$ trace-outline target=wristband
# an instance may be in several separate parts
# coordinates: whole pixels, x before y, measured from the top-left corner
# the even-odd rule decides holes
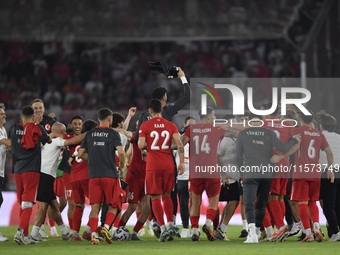
[[[188,83],[186,78],[187,77],[184,76],[180,77],[180,78],[182,82],[182,84]]]
[[[71,155],[70,157],[74,159],[76,156]]]

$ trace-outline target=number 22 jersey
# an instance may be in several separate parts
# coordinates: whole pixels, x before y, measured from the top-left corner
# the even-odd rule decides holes
[[[139,137],[145,137],[147,146],[147,154],[146,171],[165,170],[169,170],[174,171],[174,162],[171,153],[171,146],[172,138],[173,134],[178,133],[178,129],[173,123],[168,121],[163,118],[159,117],[155,117],[151,119],[142,123],[139,130]]]

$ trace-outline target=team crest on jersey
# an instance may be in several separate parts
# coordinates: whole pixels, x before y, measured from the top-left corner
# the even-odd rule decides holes
[[[48,131],[50,131],[51,127],[50,124],[47,123],[45,126],[45,129]]]

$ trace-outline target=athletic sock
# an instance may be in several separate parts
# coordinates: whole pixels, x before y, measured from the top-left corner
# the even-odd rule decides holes
[[[105,222],[104,227],[109,230],[111,225],[113,222],[115,218],[115,214],[111,212],[107,212],[106,217],[106,218]],[[118,221],[118,225],[119,223],[121,221]]]
[[[127,225],[126,224],[126,222],[124,222],[121,218],[118,226],[119,227]],[[138,220],[137,219],[137,221],[138,221]]]
[[[212,208],[208,209],[207,208],[206,219],[206,223],[205,223],[209,228],[211,225],[211,224],[213,221],[217,213],[217,210],[211,209]]]
[[[98,218],[92,218],[88,219],[90,220],[90,225],[92,233],[93,236],[94,234],[95,232],[95,236],[97,236],[96,229],[97,231],[98,223]]]
[[[299,204],[299,210],[300,218],[302,222],[302,224],[306,232],[306,236],[307,234],[307,230],[311,228],[310,226],[309,215],[308,208],[307,204]]]
[[[242,220],[243,229],[247,231],[248,231],[248,224],[247,220]]]
[[[24,230],[23,234],[26,235],[28,235],[28,229],[30,219],[32,212],[32,208],[28,208],[24,209],[20,218],[20,220],[19,227],[23,229]],[[24,232],[26,232],[27,230],[27,233]]]
[[[144,224],[138,220],[137,221],[137,222],[133,230],[134,231],[137,233],[138,233],[138,231],[142,228]]]
[[[269,227],[272,227],[271,220],[270,222],[270,217],[268,209],[266,207],[266,212],[265,216],[263,220],[263,226],[265,229]]]
[[[74,211],[72,220],[73,222],[73,228],[71,228],[77,232],[79,232],[81,224],[83,209],[81,207],[77,206],[76,207]]]
[[[270,226],[266,228],[267,234],[270,238],[274,233],[274,230],[272,226],[270,224]]]
[[[148,217],[148,221],[150,221],[151,223],[152,219],[152,213],[150,213]]]
[[[141,212],[136,212],[136,214],[137,220],[141,214]]]
[[[70,229],[73,229],[73,218],[68,218],[69,224]]]
[[[317,205],[315,201],[313,202],[309,202],[308,204],[309,210],[313,223],[319,223],[319,210]]]
[[[168,223],[169,222],[173,222],[173,203],[170,196],[168,196],[163,198],[162,197],[164,211],[167,218]]]
[[[281,202],[279,202],[281,209],[283,217],[285,216],[286,212],[285,202],[283,201]]]
[[[190,216],[190,220],[191,222],[192,228],[194,228],[198,229],[199,216]]]
[[[217,212],[216,215],[213,221],[213,227],[215,231],[218,227],[219,223],[219,215]]]
[[[50,227],[54,227],[56,224],[57,223],[53,220],[55,219],[49,219],[49,223]]]
[[[285,225],[284,224],[282,212],[279,202],[276,200],[272,200],[271,202],[267,204],[269,211],[271,217],[274,222],[275,225],[277,230],[278,229]]]
[[[152,207],[153,211],[158,223],[159,223],[159,226],[163,226],[164,224],[164,213],[162,205],[160,199],[153,199],[152,202]],[[172,211],[171,214],[172,216]]]
[[[36,237],[38,236],[39,230],[40,228],[38,226],[34,226],[34,224],[31,232],[31,236]]]
[[[228,232],[227,231],[227,228],[229,226],[222,223],[220,225],[220,230],[224,233]]]
[[[114,222],[114,225],[112,225],[116,228],[120,227],[119,226],[119,225],[121,218],[119,217],[117,217]]]
[[[85,230],[87,233],[91,233],[90,219],[89,218],[88,223]]]

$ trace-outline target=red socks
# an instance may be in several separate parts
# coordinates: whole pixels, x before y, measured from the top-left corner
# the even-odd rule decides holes
[[[22,213],[20,219],[19,227],[25,230],[23,231],[26,232],[26,229],[28,233],[28,228],[30,219],[32,212],[32,208],[28,208],[23,210],[22,209]]]
[[[113,226],[117,228],[118,228],[120,223],[121,219],[120,217],[117,217],[114,222],[114,225]]]
[[[206,218],[212,221],[213,221],[217,213],[217,210],[211,209],[207,209]]]
[[[309,202],[309,205],[308,203],[309,210],[313,223],[319,223],[319,210],[315,201],[313,202]]]
[[[269,210],[270,215],[275,224],[277,229],[278,229],[285,225],[284,224],[282,212],[279,202],[276,200],[274,200],[267,204],[267,206]]]
[[[136,212],[136,214],[137,220],[141,214],[141,212]]]
[[[173,204],[170,196],[168,196],[163,198],[162,197],[164,211],[167,218],[168,223],[169,222],[173,222]]]
[[[142,228],[144,224],[137,220],[137,222],[133,230],[134,231],[137,233],[138,233],[138,231]]]
[[[282,216],[285,217],[286,210],[285,203],[284,201],[280,202],[279,203],[281,208],[282,214]]]
[[[121,220],[123,219],[120,219],[118,227],[123,226],[127,225],[125,224],[127,223]],[[117,221],[117,220],[116,219],[116,221]]]
[[[190,216],[190,220],[191,222],[192,228],[198,228],[199,216]]]
[[[299,204],[299,210],[300,218],[302,222],[303,226],[305,230],[311,228],[309,218],[309,214],[308,209],[306,204]]]
[[[152,202],[152,208],[155,216],[159,224],[159,226],[163,226],[164,224],[164,213],[162,205],[160,199],[153,199]],[[171,213],[172,215],[172,212]]]
[[[266,212],[265,216],[263,220],[263,227],[266,228],[272,226],[270,219],[269,212],[267,208],[266,207]]]
[[[49,219],[49,223],[50,227],[55,227],[56,224],[54,220],[53,219]]]
[[[91,218],[90,217],[89,222],[91,228],[91,232],[96,232],[98,225],[98,218]]]
[[[83,209],[80,207],[76,206],[74,211],[72,220],[73,224],[73,228],[71,228],[77,232],[79,232],[81,224]]]
[[[70,229],[73,229],[73,218],[68,218]]]
[[[148,221],[152,221],[152,213],[150,213],[150,215],[148,217]]]
[[[216,230],[219,224],[219,215],[217,212],[216,215],[213,221],[213,226],[214,230]]]

